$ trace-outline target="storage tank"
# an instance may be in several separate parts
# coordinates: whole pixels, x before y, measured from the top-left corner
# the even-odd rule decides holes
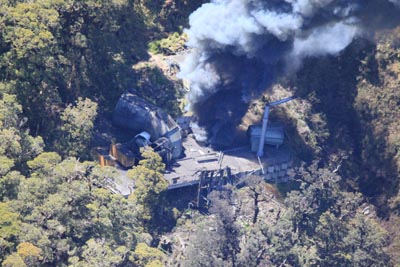
[[[264,144],[276,146],[278,147],[283,144],[284,140],[284,129],[283,125],[277,124],[273,124],[273,123],[267,126],[264,142]],[[250,139],[251,149],[251,151],[256,152],[258,151],[262,127],[261,125],[251,125],[248,129],[248,135]]]

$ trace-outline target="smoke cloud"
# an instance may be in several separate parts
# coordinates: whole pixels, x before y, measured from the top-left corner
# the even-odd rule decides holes
[[[358,27],[354,25],[341,22],[318,27],[314,29],[311,34],[304,38],[294,37],[292,50],[289,55],[289,58],[296,69],[301,64],[301,60],[306,57],[319,56],[323,56],[329,54],[337,54],[349,45],[353,39],[360,31]]]
[[[400,0],[388,0],[398,6],[400,6]]]
[[[362,16],[365,20],[364,8],[365,2],[375,2],[379,0],[272,0],[268,1],[258,0],[213,0],[209,3],[204,4],[190,15],[189,20],[190,28],[185,30],[189,37],[187,45],[191,51],[180,67],[179,77],[187,80],[190,84],[190,90],[188,98],[193,110],[198,112],[202,124],[201,116],[210,124],[212,129],[218,128],[216,124],[237,124],[236,118],[224,117],[221,122],[216,122],[218,114],[233,114],[232,110],[224,109],[225,100],[229,95],[236,96],[230,98],[237,102],[233,106],[237,107],[257,96],[273,81],[274,77],[288,69],[299,68],[304,58],[337,54],[348,46],[356,37],[364,34]],[[380,0],[389,3],[400,4],[400,0]],[[203,110],[207,106],[207,113]]]

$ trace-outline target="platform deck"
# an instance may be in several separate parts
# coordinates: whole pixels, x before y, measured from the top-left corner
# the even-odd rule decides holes
[[[183,142],[183,146],[185,150],[185,156],[181,159],[176,161],[170,169],[170,170],[165,172],[164,176],[169,183],[169,190],[198,184],[200,179],[200,175],[202,171],[217,171],[229,168],[232,175],[245,175],[253,172],[257,173],[268,172],[267,167],[290,161],[290,150],[284,146],[278,148],[266,146],[264,156],[259,161],[254,152],[250,152],[250,147],[246,146],[222,151],[217,151],[209,147],[202,146],[195,141],[193,137],[189,136]],[[117,164],[117,169],[120,174],[117,180],[114,181],[114,190],[124,195],[129,195],[133,190],[133,180],[127,177],[127,170]]]
[[[254,152],[251,152],[248,146],[222,151],[216,151],[211,148],[199,145],[192,137],[189,137],[184,140],[183,145],[185,149],[185,157],[175,162],[170,171],[165,172],[165,177],[170,183],[169,189],[184,187],[198,183],[199,179],[199,173],[202,171],[216,171],[230,167],[232,175],[247,174],[253,172],[261,172],[270,165],[274,165],[291,160],[290,159],[290,150],[283,146],[278,149],[274,147],[266,147],[264,155],[258,162],[258,159]]]

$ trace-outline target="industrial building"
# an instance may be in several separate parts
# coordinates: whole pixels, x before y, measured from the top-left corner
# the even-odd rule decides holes
[[[244,179],[250,174],[257,174],[272,182],[285,182],[289,180],[288,171],[291,167],[293,162],[290,150],[284,143],[284,127],[279,124],[268,124],[268,114],[264,114],[263,125],[251,125],[248,130],[249,145],[227,149],[219,151],[204,145],[205,130],[198,126],[194,116],[177,118],[177,124],[165,111],[130,93],[125,93],[121,97],[116,106],[113,116],[113,122],[118,127],[138,132],[128,143],[111,144],[109,148],[94,148],[94,155],[99,161],[102,166],[117,166],[122,177],[115,184],[114,191],[125,195],[132,193],[132,184],[126,176],[126,170],[138,164],[141,157],[140,148],[152,147],[162,158],[167,167],[164,175],[169,184],[168,190],[197,185],[199,189],[198,206],[200,199],[205,199],[202,195],[207,193],[215,187],[227,183],[237,183]],[[293,98],[289,98],[266,105],[266,112],[274,105],[289,101]]]

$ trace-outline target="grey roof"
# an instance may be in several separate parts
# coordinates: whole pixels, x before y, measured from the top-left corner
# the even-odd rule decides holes
[[[151,140],[155,140],[163,136],[167,133],[178,127],[174,120],[162,109],[131,93],[124,93],[120,98],[113,113],[113,122],[116,126],[138,132],[143,131],[149,132],[151,136]]]

